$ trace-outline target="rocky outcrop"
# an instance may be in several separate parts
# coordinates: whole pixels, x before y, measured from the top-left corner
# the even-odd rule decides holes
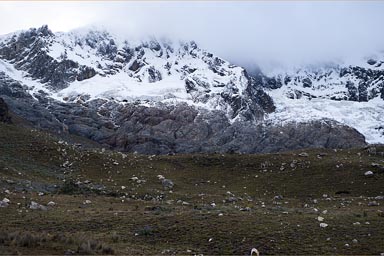
[[[336,65],[313,68],[302,68],[290,73],[284,73],[271,77],[267,77],[259,72],[253,72],[252,74],[257,81],[265,88],[272,89],[277,89],[283,86],[292,89],[286,93],[290,95],[298,92],[302,95],[312,95],[314,93],[323,98],[335,100],[346,100],[351,101],[366,102],[379,96],[384,97],[382,92],[384,87],[384,69],[379,65],[372,66],[373,60],[369,60],[370,66],[348,66]]]
[[[80,81],[86,79],[90,78],[96,75],[95,70],[89,67],[87,67],[67,58],[67,56],[64,52],[60,59],[56,59],[49,55],[48,47],[52,43],[52,39],[54,35],[48,28],[46,25],[38,29],[31,29],[17,35],[17,34],[0,43],[0,57],[9,61],[18,69],[26,71],[30,74],[30,76],[41,81],[41,83],[48,83],[52,90],[59,90],[65,88],[71,82],[75,81],[76,79]]]
[[[186,153],[199,152],[240,152],[245,153],[272,152],[311,147],[342,148],[365,145],[364,137],[355,130],[351,128],[332,121],[320,121],[305,123],[289,123],[285,125],[279,125],[240,120],[232,122],[223,110],[211,111],[196,108],[185,103],[172,105],[159,103],[148,106],[135,103],[128,103],[122,104],[115,101],[98,99],[89,101],[85,98],[80,98],[75,102],[64,103],[47,99],[42,95],[35,94],[36,99],[23,90],[22,85],[5,76],[0,81],[0,94],[15,114],[29,121],[37,127],[57,133],[69,133],[85,137],[111,148],[128,152],[137,152],[147,154]]]

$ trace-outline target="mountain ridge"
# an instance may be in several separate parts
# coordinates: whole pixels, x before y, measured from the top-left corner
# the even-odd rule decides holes
[[[46,26],[36,29],[31,29],[2,39],[0,43],[0,96],[4,98],[11,110],[41,128],[59,132],[67,132],[82,136],[119,150],[154,154],[193,152],[241,152],[245,153],[270,152],[307,147],[347,147],[365,145],[364,137],[355,130],[332,120],[319,119],[283,124],[265,122],[279,107],[269,95],[273,92],[255,76],[250,76],[245,69],[231,64],[209,52],[199,48],[195,42],[179,43],[177,47],[166,42],[160,42],[155,39],[137,44],[128,41],[118,42],[109,33],[101,31],[91,31],[79,33],[54,33]]]

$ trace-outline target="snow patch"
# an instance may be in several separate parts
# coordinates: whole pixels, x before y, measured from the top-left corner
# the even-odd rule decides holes
[[[345,100],[338,101],[327,99],[315,98],[309,99],[304,97],[300,99],[290,99],[286,97],[287,90],[286,86],[282,88],[270,91],[269,94],[274,100],[276,107],[276,111],[266,117],[266,120],[275,124],[284,124],[290,122],[306,122],[314,120],[329,119],[333,119],[341,123],[354,128],[364,135],[368,143],[384,143],[384,101],[378,97],[366,102],[344,101]]]

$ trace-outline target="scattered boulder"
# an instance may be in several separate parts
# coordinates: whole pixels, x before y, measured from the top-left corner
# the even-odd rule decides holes
[[[367,171],[363,174],[367,177],[371,177],[375,174],[371,171]]]
[[[48,202],[47,206],[48,206],[52,207],[56,205],[56,203],[52,201]]]
[[[163,175],[159,175],[157,176],[158,178],[162,183],[164,189],[171,190],[174,186],[174,182],[172,180],[168,179],[166,179]]]
[[[320,225],[318,225],[322,228],[324,228],[328,227],[328,224],[324,223],[320,223]]]
[[[249,207],[243,207],[245,208],[240,208],[240,211],[251,211],[251,208]]]
[[[0,201],[0,208],[5,208],[9,206],[10,200],[6,198],[4,198],[4,199]]]
[[[366,62],[370,65],[374,65],[378,62],[377,61],[373,59],[370,59]]]
[[[33,210],[39,210],[46,211],[47,209],[47,207],[40,204],[34,201],[31,201],[29,208]]]
[[[370,201],[372,202],[368,202],[368,206],[379,206],[380,204],[379,203],[375,201]]]
[[[174,186],[174,184],[172,180],[168,179],[163,179],[162,182],[163,187],[166,189],[167,189],[171,190]]]
[[[297,156],[303,157],[307,157],[310,155],[308,153],[304,152],[301,153]]]
[[[235,197],[228,197],[225,201],[228,203],[233,203],[238,201],[239,200]]]
[[[88,200],[88,199],[83,202],[84,205],[93,203],[90,201],[92,200]]]

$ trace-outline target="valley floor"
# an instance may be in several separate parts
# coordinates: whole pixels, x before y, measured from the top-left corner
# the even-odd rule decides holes
[[[384,252],[384,146],[342,150],[311,149],[277,154],[253,155],[238,155],[204,154],[161,156],[147,156],[114,152],[97,148],[89,148],[76,144],[69,144],[54,136],[38,131],[0,123],[0,197],[11,200],[0,208],[0,254],[144,254],[221,255],[225,254],[248,255],[252,248],[257,248],[262,255],[281,254],[303,255],[336,254],[361,255],[378,255]],[[161,181],[158,175],[164,176],[166,180]]]

